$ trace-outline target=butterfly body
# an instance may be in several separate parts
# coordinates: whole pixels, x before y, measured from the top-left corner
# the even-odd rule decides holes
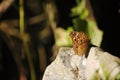
[[[70,33],[70,37],[72,38],[73,46],[73,47],[75,54],[79,55],[80,56],[84,55],[87,51],[88,47],[89,49],[90,40],[88,36],[83,32],[80,32],[74,31]]]

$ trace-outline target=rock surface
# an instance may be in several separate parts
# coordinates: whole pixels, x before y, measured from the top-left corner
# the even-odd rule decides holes
[[[89,50],[89,54],[87,58],[78,56],[77,54],[76,56],[72,48],[68,47],[64,47],[60,48],[60,49],[56,58],[46,69],[42,80],[116,80],[114,79],[119,80],[120,80],[120,78],[118,77],[119,79],[116,79],[116,75],[120,75],[120,59],[112,55],[107,52],[104,51],[97,47],[91,47],[90,52]]]

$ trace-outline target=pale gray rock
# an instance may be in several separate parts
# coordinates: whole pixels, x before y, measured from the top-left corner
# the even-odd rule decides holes
[[[109,53],[104,51],[99,48],[95,47],[92,47],[89,53],[89,55],[86,61],[86,71],[85,69],[86,80],[115,80],[117,74],[120,74],[120,59],[114,56]]]
[[[92,47],[89,52],[89,54],[87,58],[78,56],[77,54],[76,56],[72,48],[68,47],[61,47],[59,51],[55,60],[48,66],[47,67],[43,76],[43,79],[41,80],[107,80],[105,79],[111,80],[115,80],[116,75],[120,74],[120,59],[114,56],[107,52],[101,50],[100,48],[96,47]]]

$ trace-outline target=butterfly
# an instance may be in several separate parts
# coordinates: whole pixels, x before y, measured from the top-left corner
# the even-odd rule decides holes
[[[70,34],[70,36],[72,40],[73,45],[73,49],[75,53],[76,54],[80,56],[84,55],[87,51],[90,43],[90,40],[88,36],[83,32],[72,31]]]

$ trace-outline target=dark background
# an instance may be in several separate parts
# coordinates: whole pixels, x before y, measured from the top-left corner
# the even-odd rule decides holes
[[[101,46],[101,48],[108,52],[109,52],[114,55],[120,57],[120,28],[119,30],[120,24],[120,0],[90,0],[94,15],[97,22],[99,28],[104,31],[103,40]],[[18,70],[16,66],[15,62],[12,55],[11,56],[11,52],[8,47],[8,46],[2,36],[3,36],[1,32],[0,34],[0,75],[0,79],[5,80],[18,80],[19,74],[18,75]],[[63,28],[67,28],[68,26],[72,26],[72,17],[70,17],[70,15],[71,11],[70,11],[72,7],[76,6],[75,1],[76,0],[55,0],[56,6],[58,10],[58,26],[62,26]],[[16,9],[17,11],[14,12],[12,11],[12,14],[4,14],[2,17],[2,21],[3,20],[7,18],[13,18],[17,16],[18,17],[18,10]],[[51,50],[52,49],[47,47],[51,46],[47,43],[44,45],[50,50],[46,50],[47,51]],[[51,43],[50,38],[52,37],[50,37],[46,39],[49,40]],[[37,75],[42,74],[40,71]],[[35,14],[31,13],[31,17],[32,16]],[[11,13],[10,9],[7,11],[9,13],[10,10]],[[31,32],[33,29],[34,28],[31,28]],[[14,13],[17,12],[15,15],[13,13]],[[47,55],[48,57],[50,56],[48,55]],[[1,17],[0,19],[1,21]],[[34,30],[36,30],[35,28]],[[44,39],[43,41],[45,41]],[[30,16],[30,13],[29,14]],[[5,79],[2,79],[3,78]]]
[[[93,10],[94,15],[97,22],[99,28],[104,31],[103,40],[101,46],[102,49],[108,52],[109,52],[114,55],[120,57],[120,28],[119,30],[120,24],[120,0],[90,0],[91,5]],[[75,0],[68,0],[70,1],[64,0],[57,0],[56,2],[57,8],[58,6],[59,16],[59,24],[57,25],[63,26],[65,29],[67,25],[68,26],[72,25],[71,19],[73,19],[70,16],[70,9],[76,5],[75,2]]]

